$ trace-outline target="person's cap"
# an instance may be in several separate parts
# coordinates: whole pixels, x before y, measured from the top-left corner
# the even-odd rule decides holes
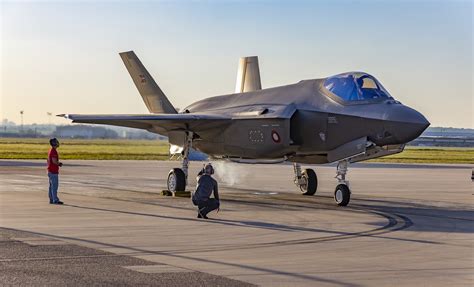
[[[55,138],[51,138],[49,141],[49,142],[51,146],[59,144],[59,141]]]

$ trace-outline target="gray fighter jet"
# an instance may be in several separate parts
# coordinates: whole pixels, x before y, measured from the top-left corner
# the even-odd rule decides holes
[[[314,195],[318,185],[317,175],[313,169],[302,169],[300,164],[321,164],[338,162],[336,176],[338,184],[333,195],[337,205],[344,206],[349,203],[351,193],[346,176],[348,164],[401,152],[407,142],[414,140],[430,125],[423,115],[394,99],[376,78],[364,72],[349,72],[321,79],[303,80],[297,83],[273,88],[261,89],[260,75],[257,56],[242,58],[240,62],[235,93],[203,99],[188,106],[178,113],[133,51],[119,53],[151,114],[80,115],[76,114],[59,115],[70,119],[75,123],[101,124],[136,128],[167,136],[171,145],[182,147],[182,167],[172,169],[168,175],[167,185],[170,191],[182,191],[186,188],[188,173],[188,158],[190,149],[194,148],[213,157],[243,163],[270,163],[293,162],[294,182],[304,195]]]

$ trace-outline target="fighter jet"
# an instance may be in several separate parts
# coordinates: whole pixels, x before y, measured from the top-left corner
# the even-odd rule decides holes
[[[270,88],[262,89],[257,57],[246,57],[240,59],[235,93],[207,98],[194,103],[178,112],[154,80],[133,51],[119,53],[146,105],[151,114],[130,114],[92,115],[70,114],[59,115],[71,120],[75,123],[102,124],[142,129],[168,137],[170,145],[182,147],[182,163],[180,168],[174,168],[168,173],[167,186],[170,191],[184,191],[187,184],[190,148],[194,148],[216,159],[224,159],[241,163],[274,163],[293,162],[294,182],[303,195],[315,195],[318,185],[317,173],[311,168],[302,169],[302,164],[323,164],[337,162],[336,174],[337,184],[334,193],[334,198],[338,206],[346,206],[350,200],[351,192],[346,175],[350,163],[357,162],[402,152],[406,143],[418,137],[430,124],[422,114],[394,99],[376,78],[364,72],[348,72],[320,79],[303,80],[293,84]]]

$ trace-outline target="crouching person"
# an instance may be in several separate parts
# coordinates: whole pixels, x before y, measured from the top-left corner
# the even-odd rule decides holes
[[[219,203],[218,185],[216,180],[212,176],[214,173],[214,169],[209,162],[203,169],[198,176],[198,181],[196,189],[192,196],[192,201],[194,205],[198,207],[198,218],[208,219],[207,214],[215,209],[219,210],[220,202]],[[210,198],[213,193],[214,198]]]

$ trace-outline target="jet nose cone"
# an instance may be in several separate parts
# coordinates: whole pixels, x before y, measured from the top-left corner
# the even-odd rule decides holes
[[[386,119],[390,122],[394,132],[393,133],[400,143],[406,143],[415,139],[431,124],[429,122],[422,114],[415,110],[406,106],[399,106],[395,109],[391,110],[388,114]]]

